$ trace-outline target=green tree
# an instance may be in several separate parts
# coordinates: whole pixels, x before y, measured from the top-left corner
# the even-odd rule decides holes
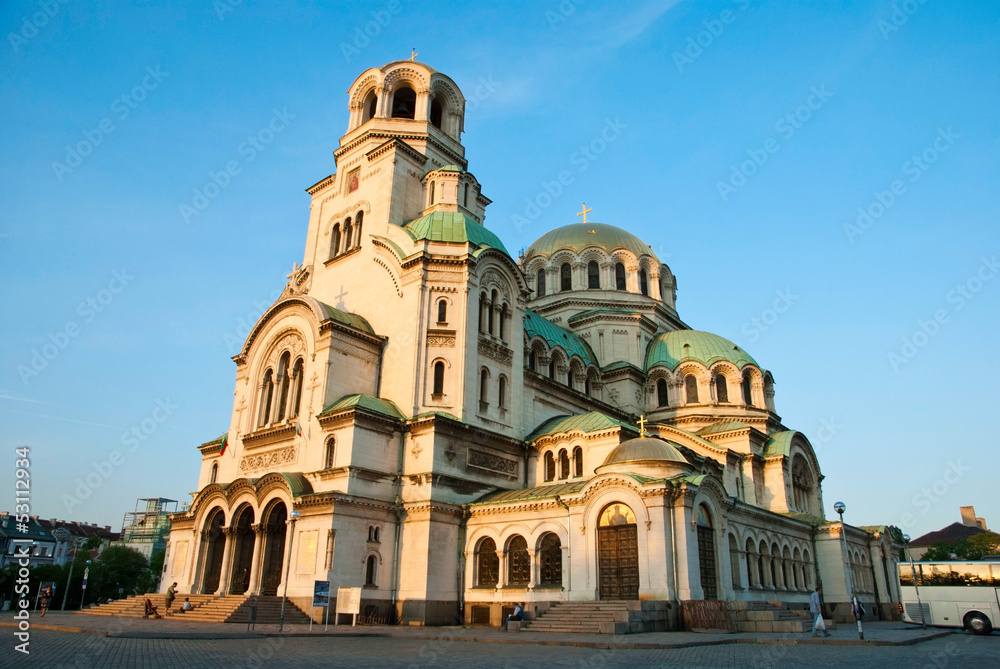
[[[921,558],[924,561],[973,560],[979,560],[988,555],[995,555],[1000,554],[1000,534],[992,532],[983,532],[956,542],[944,542],[933,544]]]
[[[121,545],[112,545],[103,551],[96,562],[91,568],[91,581],[88,585],[88,602],[92,600],[91,591],[94,599],[119,598],[119,588],[126,594],[136,593],[148,580],[149,566],[146,557],[134,549]]]

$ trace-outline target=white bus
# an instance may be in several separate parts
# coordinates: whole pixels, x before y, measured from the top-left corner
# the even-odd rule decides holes
[[[1000,625],[1000,561],[944,562],[922,562],[913,564],[899,563],[898,576],[901,596],[900,611],[904,622],[921,624],[921,613],[926,624],[938,627],[960,627],[976,634],[989,634]]]

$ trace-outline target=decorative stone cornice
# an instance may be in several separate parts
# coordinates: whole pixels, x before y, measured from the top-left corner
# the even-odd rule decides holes
[[[478,352],[483,355],[496,361],[504,365],[511,366],[513,355],[513,351],[501,343],[490,339],[486,335],[480,334],[478,341]]]
[[[267,426],[260,428],[249,434],[243,435],[241,440],[245,449],[249,450],[293,439],[296,434],[296,425],[291,423],[285,423],[274,426]]]

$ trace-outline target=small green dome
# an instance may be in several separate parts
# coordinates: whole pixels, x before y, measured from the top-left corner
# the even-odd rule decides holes
[[[605,460],[603,466],[626,463],[659,461],[688,463],[677,448],[673,445],[660,439],[649,437],[640,437],[623,442],[611,452]]]
[[[629,251],[637,257],[644,255],[650,256],[659,263],[659,259],[648,245],[635,235],[615,226],[605,224],[588,222],[564,226],[548,232],[531,245],[525,252],[526,258],[537,255],[550,256],[560,250],[566,249],[578,253],[589,247],[598,247],[610,252],[620,248]]]
[[[424,240],[458,243],[470,243],[479,247],[491,247],[509,254],[501,241],[496,235],[468,216],[460,212],[436,211],[406,223],[403,227],[415,241]]]
[[[720,336],[706,332],[690,330],[679,330],[658,335],[650,344],[647,350],[645,365],[646,372],[657,366],[664,366],[674,371],[680,363],[690,360],[698,361],[708,367],[721,360],[729,361],[741,369],[747,365],[759,366],[751,356],[732,342]]]

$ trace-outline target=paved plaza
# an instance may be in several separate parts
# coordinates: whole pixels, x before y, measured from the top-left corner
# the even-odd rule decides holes
[[[331,627],[325,634],[322,627],[286,626],[285,634],[279,637],[275,626],[259,626],[254,633],[247,633],[246,626],[229,624],[201,624],[176,620],[145,620],[52,613],[44,619],[34,617],[29,656],[6,650],[0,654],[0,667],[105,667],[112,668],[153,667],[179,667],[187,669],[237,667],[349,667],[353,669],[397,667],[473,668],[490,667],[830,667],[857,669],[864,667],[906,667],[942,669],[946,667],[1000,667],[1000,632],[987,637],[933,630],[924,631],[898,623],[876,623],[866,626],[866,642],[859,642],[855,628],[844,626],[829,639],[813,639],[810,635],[657,633],[620,636],[510,633],[480,628]],[[0,621],[6,640],[13,646],[12,618],[6,614]]]

